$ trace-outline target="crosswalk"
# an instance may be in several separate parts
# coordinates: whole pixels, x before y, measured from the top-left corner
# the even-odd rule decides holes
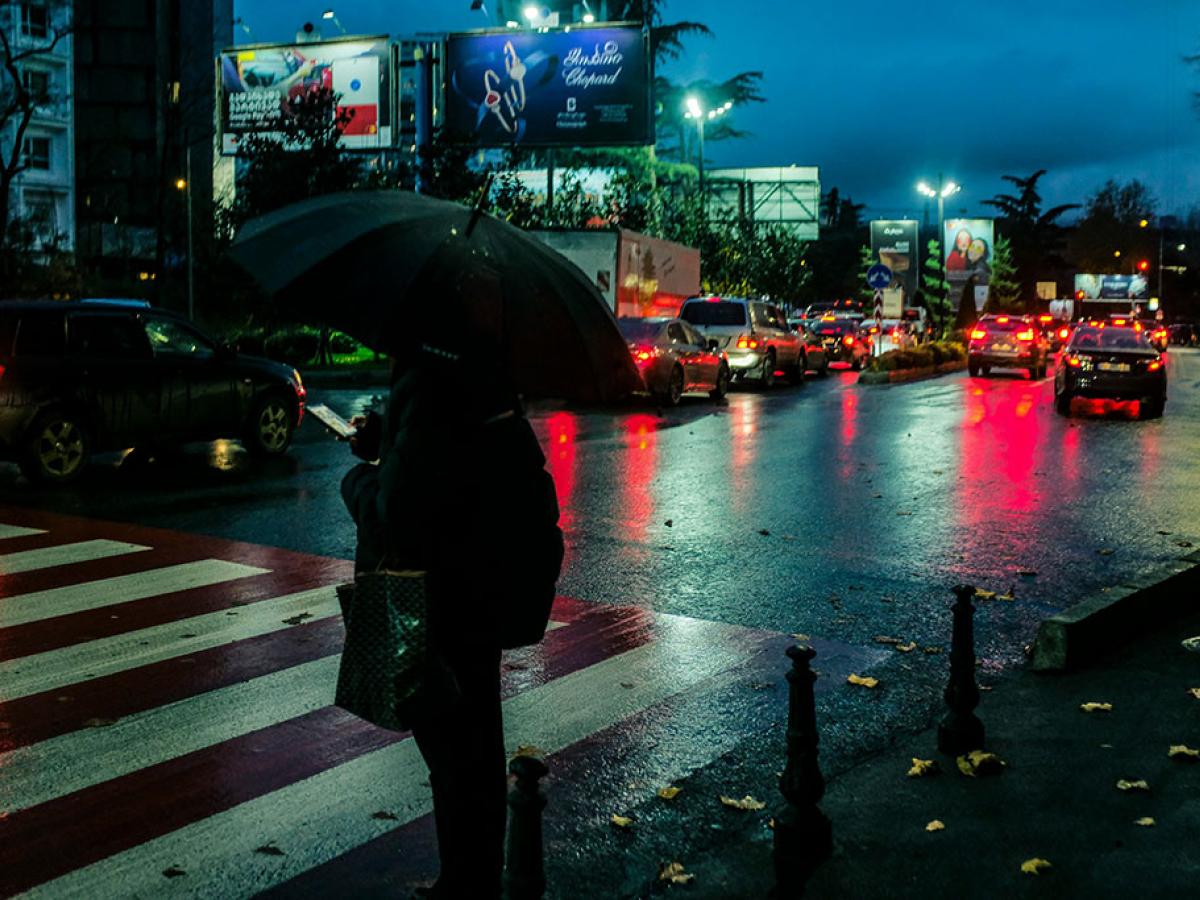
[[[101,897],[248,896],[268,891],[354,896],[355,879],[384,868],[397,884],[430,871],[432,846],[427,773],[410,736],[374,728],[331,705],[343,632],[333,587],[352,576],[349,562],[217,539],[0,507],[0,896]],[[641,717],[669,715],[671,703],[736,675],[749,661],[769,652],[775,668],[786,637],[731,625],[559,597],[554,608],[555,626],[540,645],[508,654],[502,687],[508,749],[531,744],[549,755],[604,751],[614,729]],[[699,765],[721,752],[732,738],[714,733],[711,745],[697,748]]]

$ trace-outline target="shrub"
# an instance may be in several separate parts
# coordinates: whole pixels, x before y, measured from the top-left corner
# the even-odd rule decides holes
[[[330,349],[332,353],[341,355],[346,354],[357,354],[361,346],[358,341],[346,334],[336,331],[331,333],[330,340]]]
[[[264,339],[263,353],[270,358],[294,366],[300,366],[309,362],[316,356],[319,344],[319,332],[314,328],[303,327],[277,332]]]

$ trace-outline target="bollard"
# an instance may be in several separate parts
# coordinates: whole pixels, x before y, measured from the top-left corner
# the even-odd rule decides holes
[[[540,791],[539,780],[549,772],[542,760],[528,756],[518,756],[510,762],[509,772],[516,777],[515,788],[509,793],[508,802],[511,813],[509,826],[505,880],[508,900],[541,900],[545,891],[544,860],[542,826],[542,814],[547,801]]]
[[[975,680],[976,663],[973,630],[974,607],[972,602],[976,589],[969,585],[960,585],[953,588],[957,598],[952,608],[953,624],[950,658],[950,678],[943,695],[949,710],[938,727],[938,750],[944,753],[957,756],[984,747],[984,726],[973,711],[978,705],[980,696]]]
[[[771,896],[782,898],[799,896],[808,877],[816,866],[832,854],[832,824],[817,805],[825,792],[825,783],[818,764],[817,751],[818,739],[813,685],[817,677],[809,665],[816,652],[810,647],[792,646],[786,651],[793,664],[786,677],[789,685],[789,704],[786,740],[787,762],[780,780],[780,791],[785,800],[774,816],[774,842],[773,855],[777,885]]]

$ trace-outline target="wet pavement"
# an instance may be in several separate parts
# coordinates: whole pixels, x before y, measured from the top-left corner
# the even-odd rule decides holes
[[[976,628],[984,685],[996,684],[1018,670],[1037,624],[1046,615],[1200,545],[1200,353],[1172,351],[1170,400],[1161,421],[1138,421],[1130,408],[1089,403],[1065,420],[1052,411],[1053,378],[1033,383],[1024,374],[972,380],[962,374],[908,385],[859,387],[849,372],[768,393],[735,392],[724,406],[688,397],[681,407],[661,414],[649,406],[595,413],[539,407],[533,414],[563,508],[569,556],[555,609],[564,626],[547,639],[547,649],[510,657],[506,687],[512,702],[509,742],[540,744],[553,769],[547,826],[551,885],[571,885],[578,896],[637,895],[666,858],[703,856],[760,833],[766,823],[711,802],[720,793],[772,800],[774,772],[782,766],[783,650],[797,632],[814,640],[824,767],[830,776],[846,770],[907,732],[923,729],[939,703],[949,634],[949,586],[963,580],[1014,599],[980,602]],[[121,741],[141,733],[103,730],[322,662],[338,651],[340,631],[327,586],[346,572],[355,537],[338,497],[338,481],[351,461],[346,449],[310,420],[286,460],[251,464],[236,443],[217,442],[155,460],[107,458],[77,488],[36,491],[0,465],[0,523],[47,535],[0,532],[0,598],[8,598],[9,620],[0,615],[0,666],[9,667],[9,693],[0,698],[0,763],[25,750],[27,766],[70,757],[83,733],[117,756]],[[234,697],[188,709],[189,728],[210,728],[219,708],[241,708],[247,720],[148,756],[120,777],[147,779],[145,789],[228,764],[230,789],[215,797],[198,788],[180,820],[74,861],[81,892],[138,868],[144,889],[224,885],[231,893],[276,887],[282,894],[315,896],[353,877],[359,894],[390,891],[431,874],[435,865],[417,766],[415,793],[378,799],[381,811],[404,804],[409,813],[342,830],[321,852],[290,850],[293,860],[219,841],[188,869],[182,860],[223,828],[251,828],[245,839],[267,845],[276,811],[338,790],[340,767],[358,765],[355,778],[411,764],[409,742],[351,726],[326,706],[330,672],[303,668],[306,701],[263,717]],[[49,595],[81,580],[132,577],[152,566],[217,561],[210,583],[153,589],[110,610],[89,592]],[[33,812],[0,795],[0,823],[11,848],[28,829],[77,815],[70,791],[104,791],[104,784],[44,785]],[[259,771],[246,759],[287,757],[286,748],[317,733],[329,740],[328,752],[287,764],[251,798],[241,782]],[[349,415],[371,401],[371,391],[310,391],[310,398]],[[153,672],[183,687],[156,687],[141,706],[117,700],[133,678]],[[547,727],[545,708],[557,722],[587,693],[604,699],[587,719]],[[76,562],[61,552],[35,555],[62,542],[92,542]],[[292,797],[296,780],[325,774],[330,786]],[[140,629],[176,629],[153,633],[157,655],[138,658]],[[882,684],[875,691],[845,685],[845,675],[874,674]],[[281,844],[304,840],[303,815],[281,830]],[[685,787],[677,802],[666,803],[653,796],[667,782]],[[196,623],[236,613],[239,632]],[[92,685],[81,693],[76,718],[63,718],[78,681]],[[171,529],[170,533],[87,524],[99,520]],[[32,613],[38,596],[76,606]],[[615,812],[636,819],[632,834],[608,824]],[[875,638],[894,637],[918,647],[904,654]],[[223,579],[246,577],[244,595],[222,589]],[[176,855],[191,880],[162,874]],[[19,509],[66,513],[79,519],[38,518]],[[25,872],[23,887],[61,872]],[[239,607],[261,608],[260,623]]]

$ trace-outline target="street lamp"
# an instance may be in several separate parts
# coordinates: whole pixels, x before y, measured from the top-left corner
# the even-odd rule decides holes
[[[937,240],[943,259],[939,261],[944,267],[946,254],[944,245],[944,202],[946,198],[961,191],[961,186],[953,181],[944,182],[942,173],[938,173],[937,188],[932,187],[924,181],[918,182],[917,189],[924,197],[937,199],[938,219],[938,225]],[[944,303],[949,303],[948,293],[949,287],[943,267],[942,281],[946,288],[942,299]]]
[[[722,105],[710,110],[705,110],[697,96],[689,95],[685,101],[685,119],[694,119],[697,123],[699,146],[699,161],[698,165],[699,181],[699,187],[703,204],[705,197],[704,144],[705,135],[705,121],[713,120],[729,111],[732,107],[732,102],[727,102]]]
[[[322,15],[322,19],[332,21],[339,29],[342,34],[347,34],[346,30],[336,15],[334,9],[326,9]]]

